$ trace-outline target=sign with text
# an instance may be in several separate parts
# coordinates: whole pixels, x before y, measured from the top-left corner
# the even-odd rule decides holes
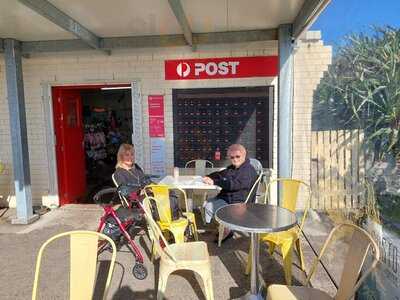
[[[237,78],[254,77],[273,77],[278,75],[278,56],[256,56],[252,57],[235,57],[215,58],[193,59],[165,60],[165,80],[184,80],[207,79]]]
[[[149,136],[152,137],[165,137],[164,116],[164,96],[162,95],[149,95],[148,98],[149,125]]]
[[[164,176],[166,175],[165,162],[165,138],[151,138],[150,142],[150,146],[151,156],[150,154],[151,162],[151,174],[155,175]]]

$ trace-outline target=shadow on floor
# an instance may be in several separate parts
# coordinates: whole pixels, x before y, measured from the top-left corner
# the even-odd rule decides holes
[[[128,286],[123,286],[112,296],[111,300],[124,300],[128,299],[133,300],[142,300],[146,299],[151,300],[156,299],[156,293],[154,290],[138,291],[134,291]]]
[[[106,284],[107,277],[110,265],[111,260],[99,260],[98,265],[98,267],[96,283],[93,295],[93,299],[102,299],[103,297],[104,292]],[[121,274],[120,281],[118,285],[119,289],[120,288],[125,272],[125,267],[120,263],[116,261],[115,263],[114,270],[115,273],[115,269],[120,268],[121,270]],[[113,277],[114,279],[115,281],[115,277]]]
[[[203,235],[202,238],[207,243],[210,255],[218,257],[234,281],[236,286],[230,288],[230,299],[240,298],[246,294],[250,289],[250,276],[245,275],[245,270],[247,262],[250,240],[250,238],[241,233],[235,233],[234,238],[228,240],[219,247],[217,245],[214,241],[215,234]],[[281,254],[276,251],[273,256],[270,256],[264,243],[260,243],[260,255],[261,277],[264,282],[265,287],[267,287],[271,284],[285,284],[284,273]],[[303,285],[297,278],[301,278],[302,282],[305,277],[296,260],[298,254],[294,253],[294,262],[292,268],[292,285]]]

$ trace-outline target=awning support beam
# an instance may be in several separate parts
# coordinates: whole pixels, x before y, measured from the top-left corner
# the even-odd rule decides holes
[[[32,201],[30,171],[26,119],[24,92],[21,57],[21,47],[20,42],[12,39],[4,39],[5,61],[5,67],[7,91],[7,96],[9,109],[11,140],[13,167],[17,213],[17,218],[12,220],[12,224],[28,224],[38,219],[38,216],[33,214]]]
[[[314,22],[318,17],[320,13],[324,10],[331,0],[305,0],[300,10],[293,23],[293,38],[298,39]]]
[[[101,39],[93,33],[78,22],[66,14],[62,11],[46,0],[17,0],[45,18],[67,31],[71,33],[77,37],[92,48],[101,50]],[[104,51],[108,54],[111,52]]]
[[[280,25],[278,30],[279,58],[279,62],[278,109],[278,177],[291,178],[292,176],[292,146],[292,125],[293,117],[292,113],[293,101],[293,54],[292,31],[292,25],[290,24]]]
[[[100,48],[104,50],[129,49],[134,48],[161,47],[167,47],[186,46],[187,43],[183,35],[160,35],[156,36],[139,36],[127,37],[103,38],[101,44]],[[277,29],[267,29],[265,30],[235,31],[231,32],[199,33],[194,33],[192,37],[194,45],[198,46],[202,45],[230,43],[242,43],[258,41],[269,41],[278,39]],[[53,52],[80,51],[92,49],[87,44],[80,40],[60,40],[44,41],[22,42],[22,52],[25,54],[30,53]]]
[[[192,35],[192,31],[188,22],[187,18],[183,9],[182,4],[180,0],[168,0],[170,6],[181,28],[183,32],[183,34],[188,45],[194,48],[193,40]]]

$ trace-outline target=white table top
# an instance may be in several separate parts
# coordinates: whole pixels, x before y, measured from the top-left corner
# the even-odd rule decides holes
[[[201,176],[190,176],[182,175],[177,178],[175,178],[169,175],[165,177],[158,183],[177,187],[183,189],[204,190],[218,190],[221,188],[215,185],[209,185],[203,182]]]

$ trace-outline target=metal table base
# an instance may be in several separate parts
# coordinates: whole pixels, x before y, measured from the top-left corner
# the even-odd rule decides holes
[[[251,260],[250,287],[250,291],[246,295],[242,297],[242,299],[247,300],[262,300],[266,298],[262,295],[262,290],[260,289],[259,278],[258,279],[259,273],[259,234],[257,233],[251,233]]]
[[[265,299],[263,293],[264,289],[260,288],[259,273],[259,233],[266,233],[277,232],[287,230],[295,226],[297,222],[295,214],[288,210],[280,207],[255,203],[236,203],[219,208],[215,214],[215,218],[219,223],[232,230],[247,232],[251,234],[251,265],[250,292],[240,299]]]

